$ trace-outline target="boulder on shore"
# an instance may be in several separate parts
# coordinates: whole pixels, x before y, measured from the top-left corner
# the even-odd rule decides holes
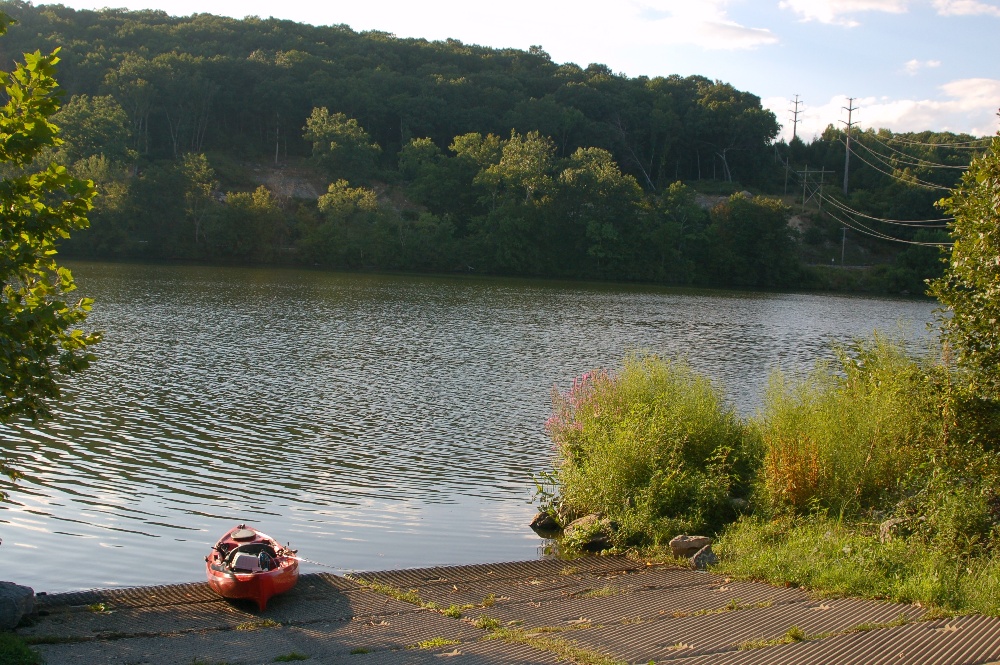
[[[550,513],[543,511],[539,511],[531,521],[530,526],[536,533],[543,534],[556,534],[561,528],[559,523]]]
[[[0,582],[0,630],[13,630],[25,616],[30,614],[34,611],[35,597],[33,589],[10,582]]]
[[[615,528],[612,522],[607,518],[602,518],[595,514],[591,514],[575,520],[566,526],[563,532],[563,540],[574,544],[585,550],[594,552],[604,550],[612,546],[612,538]]]
[[[719,564],[718,556],[713,552],[710,544],[697,551],[689,560],[691,567],[696,570],[705,570],[709,566]]]
[[[705,536],[698,536],[678,535],[669,542],[669,546],[674,557],[688,559],[700,550],[712,543],[712,538]]]

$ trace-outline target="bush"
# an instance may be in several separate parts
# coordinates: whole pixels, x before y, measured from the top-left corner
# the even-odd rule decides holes
[[[649,355],[628,357],[617,376],[601,371],[585,374],[566,393],[553,392],[553,414],[546,426],[557,447],[558,461],[555,476],[564,509],[573,514],[600,513],[618,524],[617,544],[661,543],[682,532],[715,530],[735,517],[731,497],[748,492],[756,458],[752,437],[707,378],[697,376],[687,364]]]
[[[941,445],[942,423],[937,395],[920,364],[908,357],[901,346],[876,335],[874,342],[840,352],[839,373],[830,366],[820,366],[802,381],[792,381],[780,374],[774,376],[766,393],[764,410],[755,422],[765,451],[756,495],[763,507],[779,511],[788,509],[800,514],[819,509],[835,514],[856,516],[889,506],[900,497],[907,480]]]

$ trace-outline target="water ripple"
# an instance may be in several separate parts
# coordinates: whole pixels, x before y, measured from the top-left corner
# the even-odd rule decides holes
[[[756,294],[464,278],[362,276],[299,271],[81,264],[73,267],[82,291],[97,300],[89,324],[106,332],[93,368],[70,383],[54,420],[35,427],[23,425],[0,429],[0,443],[26,474],[0,512],[3,545],[29,552],[17,581],[48,591],[199,580],[206,547],[235,522],[250,520],[309,557],[349,570],[538,557],[542,542],[527,529],[533,475],[549,467],[551,448],[543,430],[553,384],[566,388],[576,375],[599,366],[616,367],[628,349],[683,356],[724,386],[739,411],[752,413],[771,369],[804,372],[836,342],[870,334],[875,327],[921,339],[932,308],[929,302],[792,294]]]

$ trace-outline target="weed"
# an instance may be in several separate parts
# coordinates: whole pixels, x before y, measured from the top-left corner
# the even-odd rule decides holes
[[[500,628],[502,624],[498,619],[485,615],[481,615],[472,622],[475,627],[489,631],[494,631]]]
[[[580,593],[578,597],[585,598],[592,598],[613,596],[621,593],[619,590],[609,585],[607,585],[601,588],[589,590],[585,592]]]
[[[740,643],[736,646],[740,650],[753,650],[797,642],[803,641],[810,638],[799,627],[792,625],[782,637],[770,639],[748,640]]]
[[[281,624],[271,619],[264,619],[262,620],[258,620],[246,622],[239,624],[235,627],[235,630],[240,631],[249,632],[269,628],[276,628],[281,626]]]
[[[352,649],[349,653],[352,655],[361,655],[370,653],[370,650],[362,647],[357,647]]]
[[[693,611],[678,610],[671,613],[672,618],[680,618],[720,614],[747,609],[761,609],[773,606],[773,601],[769,600],[748,604],[741,603],[739,599],[731,599],[729,603],[719,608],[704,609]]]
[[[278,656],[273,659],[273,662],[285,662],[302,661],[307,660],[311,657],[294,651],[287,654]]]
[[[371,590],[388,596],[401,601],[420,606],[426,606],[415,589],[404,591],[394,586],[376,581],[370,581],[363,578],[351,578],[360,585]]]
[[[101,601],[97,603],[91,604],[86,607],[87,610],[94,613],[102,613],[107,611],[107,605]]]
[[[487,608],[492,606],[496,603],[496,598],[495,594],[491,593],[484,597],[480,607]]]
[[[462,618],[462,608],[457,605],[453,604],[446,609],[442,611],[442,614],[449,617],[458,619]]]
[[[803,630],[797,626],[793,625],[785,633],[784,637],[789,643],[802,641],[806,639],[806,636]]]
[[[448,639],[440,637],[422,641],[409,648],[426,649],[431,649],[459,644],[460,640]]]
[[[926,389],[925,375],[918,362],[908,357],[902,347],[878,335],[871,344],[858,344],[849,350],[841,350],[838,371],[828,365],[820,365],[805,379],[794,381],[776,372],[765,395],[763,412],[755,422],[765,449],[760,478],[761,498],[774,509],[788,507],[801,513],[818,507],[838,515],[861,515],[896,499],[903,479],[926,459],[926,451],[940,449],[941,420],[933,393]]]

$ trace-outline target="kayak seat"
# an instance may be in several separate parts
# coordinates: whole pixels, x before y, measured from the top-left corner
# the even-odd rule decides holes
[[[277,566],[276,559],[277,555],[273,547],[263,543],[255,543],[237,546],[226,556],[226,565],[235,572],[259,572],[273,569]]]

